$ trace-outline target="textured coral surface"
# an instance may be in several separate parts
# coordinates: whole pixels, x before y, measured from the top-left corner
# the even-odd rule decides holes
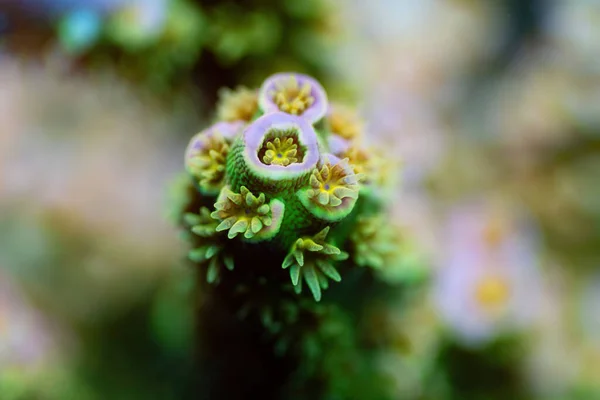
[[[368,299],[366,292],[374,287],[397,284],[385,281],[385,276],[394,276],[394,270],[405,268],[400,232],[386,223],[387,201],[382,183],[391,163],[364,146],[363,123],[355,109],[343,104],[331,104],[323,87],[311,77],[295,73],[278,73],[268,78],[258,90],[243,88],[224,91],[218,110],[219,120],[193,137],[185,154],[186,178],[182,193],[181,223],[192,246],[189,257],[197,267],[199,292],[199,346],[203,383],[212,395],[233,398],[255,393],[271,398],[320,398],[329,394],[351,399],[356,386],[373,388],[377,373],[361,371],[369,366],[370,351],[361,351],[361,316]],[[240,369],[257,362],[251,373],[242,373]],[[237,378],[239,386],[219,384]],[[218,360],[220,368],[207,367]],[[387,386],[381,385],[378,390],[384,395]],[[370,379],[372,383],[364,386],[364,379]]]

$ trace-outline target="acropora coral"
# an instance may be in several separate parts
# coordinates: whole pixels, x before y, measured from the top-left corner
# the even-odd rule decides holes
[[[189,257],[197,268],[200,303],[198,311],[200,363],[204,388],[217,398],[239,398],[260,391],[261,398],[319,398],[334,395],[338,398],[353,398],[353,384],[371,388],[378,379],[365,386],[363,365],[369,365],[368,351],[360,352],[361,326],[351,322],[364,311],[369,296],[360,295],[364,287],[375,284],[392,286],[407,281],[392,279],[387,282],[385,276],[404,276],[392,270],[402,268],[411,255],[404,251],[403,238],[388,222],[387,205],[394,199],[376,188],[391,163],[364,146],[363,122],[353,108],[331,104],[324,89],[314,78],[298,73],[278,73],[268,78],[258,90],[241,87],[223,90],[215,123],[192,138],[185,154],[188,183],[184,190],[180,222],[192,246]],[[240,379],[241,363],[255,370],[251,363],[259,363],[261,367]],[[310,359],[306,346],[322,356],[322,360]],[[331,337],[330,326],[336,326],[342,337]],[[235,376],[237,386],[224,384]],[[384,394],[384,385],[372,390]],[[209,367],[218,359],[220,368]],[[389,268],[392,274],[380,273]]]

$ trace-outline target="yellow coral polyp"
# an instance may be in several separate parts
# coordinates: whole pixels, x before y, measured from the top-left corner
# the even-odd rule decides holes
[[[207,207],[201,207],[198,214],[188,213],[184,214],[184,220],[187,225],[191,226],[191,231],[197,235],[204,238],[209,238],[215,236],[216,232],[215,228],[218,224],[218,222],[210,216],[211,212]]]
[[[285,258],[282,264],[283,269],[289,269],[291,281],[294,288],[297,293],[301,293],[302,287],[302,277],[304,278],[316,301],[320,301],[321,297],[321,291],[328,288],[328,278],[340,283],[341,277],[334,265],[335,262],[344,260],[348,258],[348,254],[342,251],[334,245],[326,242],[326,236],[331,228],[327,227],[312,237],[306,237],[298,238]]]
[[[358,178],[362,182],[369,185],[374,185],[381,188],[386,189],[392,188],[397,177],[396,172],[402,164],[399,161],[390,159],[383,154],[383,152],[375,149],[366,149],[357,145],[351,145],[341,156],[347,158]]]
[[[226,160],[230,147],[226,140],[220,135],[216,134],[205,138],[205,146],[189,159],[188,166],[191,174],[198,178],[200,188],[210,191],[218,190],[222,185],[225,175]]]
[[[481,279],[476,286],[475,291],[475,297],[478,303],[485,309],[489,311],[498,311],[503,309],[509,298],[510,292],[510,288],[507,281],[500,276],[490,275]]]
[[[266,144],[267,149],[263,158],[263,162],[268,165],[276,165],[287,166],[293,163],[298,163],[298,146],[292,137],[283,137],[281,138],[277,137],[268,141]]]
[[[257,112],[258,110],[258,91],[249,89],[241,86],[234,90],[228,89],[224,89],[219,93],[220,97],[217,109],[217,113],[219,120],[232,122],[235,121],[251,121]]]
[[[357,265],[374,269],[381,278],[391,284],[421,281],[427,277],[429,273],[423,253],[409,238],[401,228],[393,224],[382,214],[362,216],[357,217],[355,228],[350,234],[352,257]]]
[[[276,89],[269,93],[273,101],[281,111],[294,115],[300,115],[315,102],[315,98],[311,94],[311,87],[309,83],[306,83],[301,86],[295,76],[291,76],[287,81],[275,83]]]
[[[377,269],[383,268],[387,264],[392,264],[388,261],[398,258],[399,242],[396,232],[383,217],[359,217],[354,232],[350,235],[354,246],[354,255],[356,263],[360,266],[365,266]]]
[[[363,129],[363,123],[362,121],[354,109],[340,105],[333,105],[328,115],[327,120],[331,133],[335,134],[347,140],[353,140],[361,136]]]
[[[223,231],[228,230],[228,238],[233,239],[239,234],[243,234],[246,239],[251,239],[262,230],[272,224],[271,208],[269,204],[265,204],[265,196],[263,192],[258,196],[254,196],[246,187],[242,186],[239,193],[232,192],[228,187],[224,187],[220,199],[215,205],[216,210],[210,216],[222,222],[216,227],[216,231]]]
[[[358,195],[358,185],[355,177],[348,173],[348,170],[343,167],[342,163],[348,163],[347,158],[340,163],[332,165],[328,162],[324,163],[320,169],[316,168],[311,175],[309,182],[311,188],[307,192],[308,197],[314,202],[324,206],[336,207],[342,204],[342,199],[347,198],[357,199]]]
[[[362,177],[366,180],[371,176],[373,171],[374,167],[373,159],[367,150],[361,147],[355,145],[349,147],[342,155],[342,157],[346,158],[356,174]]]

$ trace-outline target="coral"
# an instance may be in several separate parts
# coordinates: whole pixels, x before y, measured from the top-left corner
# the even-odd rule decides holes
[[[357,222],[357,228],[351,235],[351,239],[354,246],[354,252],[356,264],[360,266],[365,266],[376,269],[380,269],[384,267],[387,261],[395,259],[398,248],[396,233],[393,228],[388,225],[383,217],[375,216],[360,217]]]
[[[208,194],[215,194],[219,192],[224,183],[226,158],[230,149],[231,139],[243,125],[239,121],[230,123],[226,122],[218,123],[204,131],[200,132],[191,140],[186,153],[186,157],[185,161],[188,172],[198,180],[200,190]]]
[[[345,147],[341,147],[338,153],[339,157],[348,159],[358,177],[364,184],[361,188],[363,192],[371,191],[369,192],[378,191],[383,193],[382,197],[389,197],[389,192],[395,189],[396,185],[397,171],[399,171],[401,166],[400,162],[385,155],[381,149],[377,148],[366,148],[356,143],[352,143]]]
[[[246,187],[242,186],[239,193],[232,192],[228,187],[224,187],[215,206],[216,210],[210,215],[214,218],[222,222],[214,229],[218,232],[228,230],[228,239],[234,239],[238,234],[243,233],[244,239],[262,240],[270,238],[277,233],[282,221],[282,217],[284,206],[282,202],[276,199],[271,200],[269,204],[265,204],[265,196],[262,192],[258,197],[252,194]]]
[[[501,276],[493,275],[482,277],[476,286],[475,293],[476,300],[480,305],[491,313],[496,312],[506,306],[510,290],[509,286],[505,279]]]
[[[302,118],[281,112],[275,112],[260,117],[247,127],[242,134],[234,144],[227,162],[227,171],[232,189],[236,190],[240,186],[244,185],[250,189],[254,186],[263,191],[277,193],[303,185],[319,160],[320,155],[317,136],[313,126]],[[274,147],[276,138],[287,140],[291,138],[296,146],[294,157],[297,161],[293,163],[288,157],[289,165],[284,164],[264,162],[270,158],[267,152],[271,150],[269,143]]]
[[[293,163],[297,163],[299,159],[295,156],[298,154],[298,144],[294,142],[294,138],[290,136],[284,136],[268,140],[266,143],[267,149],[262,161],[268,165],[281,165],[285,167]]]
[[[251,90],[242,86],[240,86],[234,90],[228,89],[226,88],[219,91],[219,102],[217,106],[217,115],[220,120],[225,121],[250,121],[255,115],[258,110],[258,92],[255,90]]]
[[[482,346],[504,336],[517,333],[534,323],[543,300],[543,277],[537,255],[538,240],[535,226],[523,218],[517,222],[515,210],[511,212],[507,206],[490,202],[479,201],[452,209],[445,227],[444,238],[446,247],[436,279],[434,293],[441,317],[455,335],[460,343],[473,347]],[[469,309],[470,313],[464,313],[464,309]]]
[[[357,174],[364,174],[370,181],[373,174],[374,165],[373,156],[367,150],[359,146],[353,145],[349,146],[340,152],[340,156],[348,159],[351,163],[354,169]]]
[[[337,282],[341,282],[341,276],[332,264],[333,261],[338,261],[348,259],[348,254],[341,251],[336,246],[326,243],[325,240],[330,228],[326,227],[313,237],[307,237],[299,238],[294,244],[290,252],[283,261],[282,267],[285,269],[289,268],[290,276],[295,289],[297,293],[301,293],[302,285],[301,274],[309,287],[316,301],[321,300],[321,289],[327,289],[328,285],[327,277]]]
[[[327,108],[327,96],[322,86],[314,79],[305,75],[297,74],[281,73],[273,76],[266,81],[264,83],[260,89],[259,98],[259,104],[263,112],[272,112],[277,110],[294,115],[300,115],[312,123],[319,121],[325,115]]]
[[[209,209],[203,206],[198,214],[188,213],[184,214],[184,220],[194,234],[202,238],[202,244],[190,251],[189,256],[190,260],[200,264],[207,264],[207,269],[206,278],[209,283],[218,282],[224,268],[230,271],[234,269],[234,262],[231,254],[226,253],[221,239],[217,232],[218,222],[211,217]]]
[[[348,106],[336,104],[331,104],[331,105],[327,114],[327,122],[330,132],[334,135],[336,135],[345,140],[354,140],[359,138],[362,136],[364,129],[363,123],[356,111]]]
[[[387,220],[385,215],[378,214],[361,216],[357,218],[355,230],[350,234],[351,250],[352,257],[357,266],[373,268],[380,278],[388,283],[411,282],[420,281],[426,276],[427,270],[423,256],[409,239],[407,233],[392,224]]]
[[[319,218],[328,221],[335,221],[340,220],[350,214],[358,198],[359,190],[358,178],[351,167],[347,163],[347,159],[339,160],[333,164],[328,161],[321,163],[320,168],[315,168],[311,174],[308,187],[300,191],[298,195],[301,202],[310,212]]]
[[[199,312],[200,324],[211,325],[210,332],[202,336],[200,345],[206,357],[213,357],[229,367],[217,371],[207,367],[214,393],[230,398],[260,381],[269,388],[287,393],[283,398],[296,398],[300,387],[312,387],[304,393],[307,399],[325,396],[350,396],[361,381],[378,382],[377,372],[365,372],[368,357],[355,349],[363,332],[351,322],[360,315],[365,298],[356,295],[351,308],[343,298],[350,293],[363,293],[363,285],[373,282],[386,286],[414,281],[420,266],[403,237],[387,223],[386,200],[380,194],[379,163],[390,168],[393,164],[362,145],[362,123],[351,109],[338,107],[330,109],[327,95],[316,79],[297,73],[278,73],[268,78],[258,90],[243,88],[232,91],[223,90],[215,124],[192,138],[186,152],[186,167],[194,188],[187,187],[186,196],[175,197],[184,216],[181,220],[193,248],[189,255],[208,285],[200,288],[203,306]],[[271,360],[264,377],[248,378],[248,383],[235,388],[219,386],[219,379],[235,372],[242,351],[252,351],[262,363]],[[239,332],[261,332],[260,339],[239,337],[240,343],[227,348],[219,345],[222,335],[232,335],[232,330]],[[274,386],[273,374],[285,374]],[[356,378],[356,386],[347,383],[347,375]],[[309,293],[302,293],[303,283],[309,287]],[[298,365],[298,369],[288,370],[289,365]],[[343,369],[330,374],[333,367]]]

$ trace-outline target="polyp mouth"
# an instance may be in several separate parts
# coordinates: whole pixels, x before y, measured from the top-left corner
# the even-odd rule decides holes
[[[298,127],[292,127],[287,129],[273,128],[269,129],[265,134],[262,141],[257,154],[260,161],[266,165],[279,165],[285,167],[303,162],[306,152],[306,147],[301,141],[299,135]]]
[[[279,110],[295,115],[301,115],[314,103],[315,99],[312,95],[312,88],[309,82],[300,83],[295,75],[291,74],[287,79],[284,78],[274,82],[275,88],[268,92],[273,102],[278,106]]]

